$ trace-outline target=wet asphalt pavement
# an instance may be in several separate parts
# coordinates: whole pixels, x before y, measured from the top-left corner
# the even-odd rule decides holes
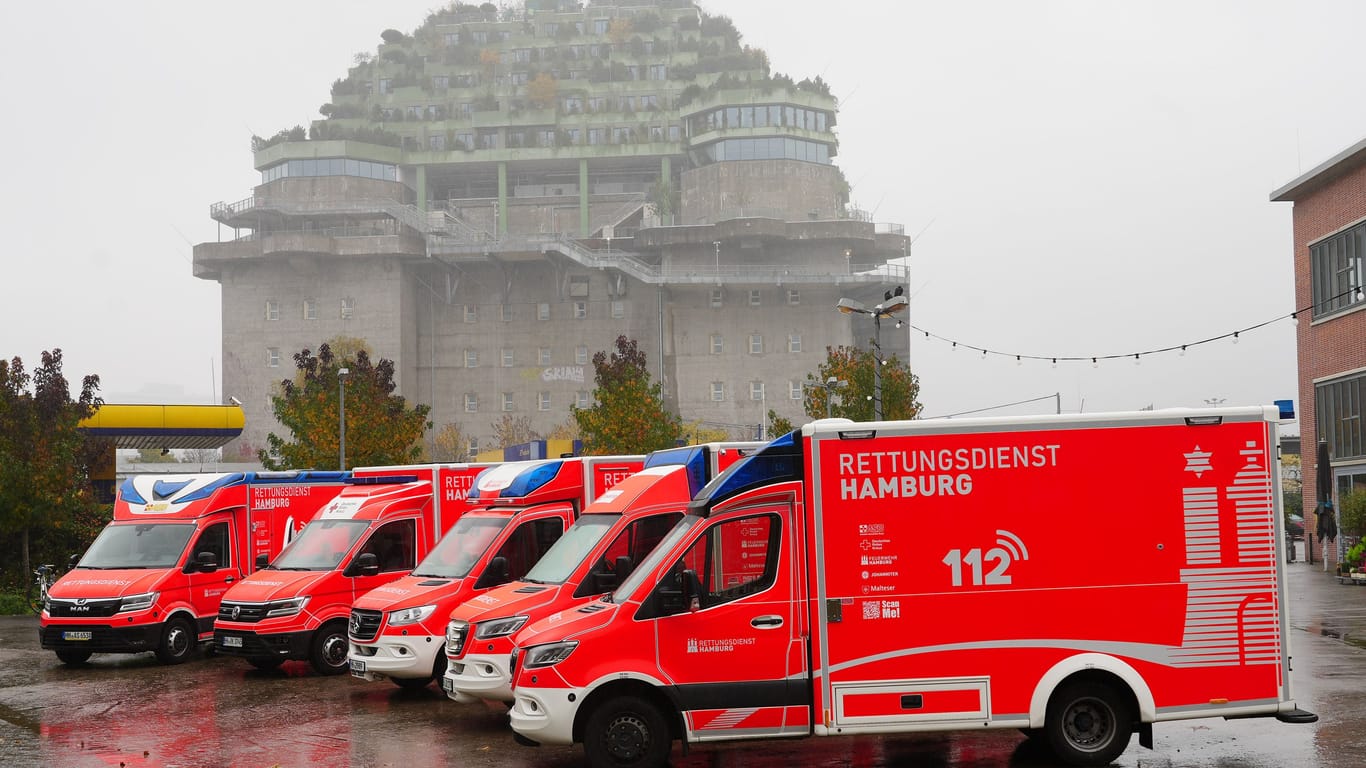
[[[259,672],[235,658],[207,657],[176,667],[159,666],[151,654],[132,656],[96,655],[86,667],[68,668],[37,646],[36,617],[0,617],[0,765],[146,768],[199,767],[394,766],[404,768],[439,766],[574,768],[585,765],[579,748],[526,748],[515,744],[502,711],[482,705],[455,704],[434,688],[405,692],[390,684],[316,675],[304,663],[290,662],[277,672]],[[1294,695],[1300,706],[1321,716],[1314,725],[1289,725],[1270,720],[1197,720],[1155,725],[1156,750],[1142,749],[1135,739],[1115,765],[1127,768],[1354,768],[1366,765],[1366,587],[1341,585],[1318,565],[1290,564],[1290,613]],[[917,768],[1055,767],[1055,761],[1034,751],[1015,730],[899,736],[827,738],[696,747],[685,757],[676,744],[672,764],[681,768],[760,766],[913,766]]]

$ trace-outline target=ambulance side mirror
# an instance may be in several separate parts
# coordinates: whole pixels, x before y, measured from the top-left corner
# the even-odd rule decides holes
[[[216,555],[208,550],[197,554],[194,560],[190,563],[186,569],[187,572],[197,572],[211,573],[217,570],[219,566]]]
[[[510,580],[508,569],[508,562],[505,556],[497,556],[491,559],[474,586],[475,589],[486,589],[506,583]]]
[[[270,563],[269,556],[265,553],[259,553],[255,559],[255,569],[258,570],[264,569]]]
[[[700,609],[701,584],[695,571],[691,569],[685,569],[682,574],[682,596],[684,604],[689,612],[696,612]]]
[[[73,554],[69,557],[68,564],[68,570],[74,570],[78,565],[81,558],[81,554]]]
[[[378,557],[373,553],[368,552],[358,555],[352,563],[346,570],[345,576],[373,576],[379,574],[379,564]]]

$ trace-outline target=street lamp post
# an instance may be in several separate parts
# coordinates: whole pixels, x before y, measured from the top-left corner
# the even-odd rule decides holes
[[[338,369],[339,395],[339,469],[345,472],[346,466],[345,450],[346,432],[345,409],[345,381],[350,369],[343,367]]]
[[[715,250],[715,263],[716,273],[719,279],[719,256],[721,243],[718,239],[717,241],[713,241],[713,245]]]
[[[884,301],[869,309],[860,302],[842,297],[836,307],[843,314],[863,314],[873,317],[875,331],[874,342],[874,421],[881,421],[883,412],[881,393],[881,368],[883,364],[880,347],[880,320],[905,309],[908,303],[901,286],[897,286],[895,292],[887,291],[884,295]]]

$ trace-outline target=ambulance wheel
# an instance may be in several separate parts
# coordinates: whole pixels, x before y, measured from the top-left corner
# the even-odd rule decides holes
[[[672,740],[664,714],[651,702],[635,696],[624,696],[602,702],[592,713],[587,721],[583,735],[585,753],[592,768],[661,768],[665,766],[672,746]]]
[[[1065,684],[1054,693],[1049,702],[1045,728],[1050,746],[1057,757],[1069,765],[1091,767],[1108,765],[1124,752],[1132,734],[1134,713],[1128,697],[1109,683],[1093,680],[1077,680]]]
[[[92,652],[87,649],[73,648],[75,649],[58,649],[54,652],[60,661],[67,665],[76,666],[83,664],[91,657]]]
[[[275,670],[281,666],[285,659],[278,656],[272,656],[270,657],[247,657],[247,662],[257,669],[265,671]]]
[[[155,650],[156,657],[163,664],[172,665],[182,663],[190,658],[198,643],[198,639],[191,625],[185,618],[177,616],[166,622],[163,629],[161,642]]]
[[[349,639],[345,622],[333,622],[322,626],[315,635],[310,652],[310,662],[315,671],[322,675],[338,675],[348,670]]]

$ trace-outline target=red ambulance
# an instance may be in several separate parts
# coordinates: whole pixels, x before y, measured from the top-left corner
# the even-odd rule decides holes
[[[478,600],[458,604],[451,613],[446,635],[447,669],[441,684],[449,697],[457,701],[480,699],[509,702],[513,701],[508,663],[518,629],[543,617],[559,615],[615,588],[681,518],[687,502],[713,477],[739,459],[761,448],[764,443],[745,443],[715,443],[656,451],[646,459],[645,468],[598,498],[523,578],[492,590]]]
[[[162,663],[177,664],[191,657],[201,641],[209,641],[223,592],[252,571],[258,557],[272,558],[319,509],[342,491],[348,472],[263,472],[134,476],[126,479],[118,491],[111,521],[71,570],[56,581],[40,618],[40,644],[68,664],[80,664],[94,653],[133,653],[153,651]]]
[[[1125,750],[1134,730],[1150,748],[1153,723],[1207,717],[1272,717],[1289,722],[1313,722],[1291,697],[1278,458],[1277,409],[1257,407],[1013,418],[861,423],[816,422],[778,440],[717,478],[690,503],[688,515],[614,593],[565,615],[529,626],[519,636],[511,724],[522,742],[583,745],[592,766],[663,766],[675,738],[684,742],[1014,727],[1047,744],[1064,764],[1107,765]]]
[[[595,456],[508,463],[480,475],[468,501],[485,506],[465,515],[411,573],[357,597],[350,607],[349,644],[350,668],[353,676],[370,681],[388,679],[403,688],[420,688],[441,677],[445,669],[444,632],[452,606],[524,574],[556,542],[588,503],[643,466],[643,456]]]

